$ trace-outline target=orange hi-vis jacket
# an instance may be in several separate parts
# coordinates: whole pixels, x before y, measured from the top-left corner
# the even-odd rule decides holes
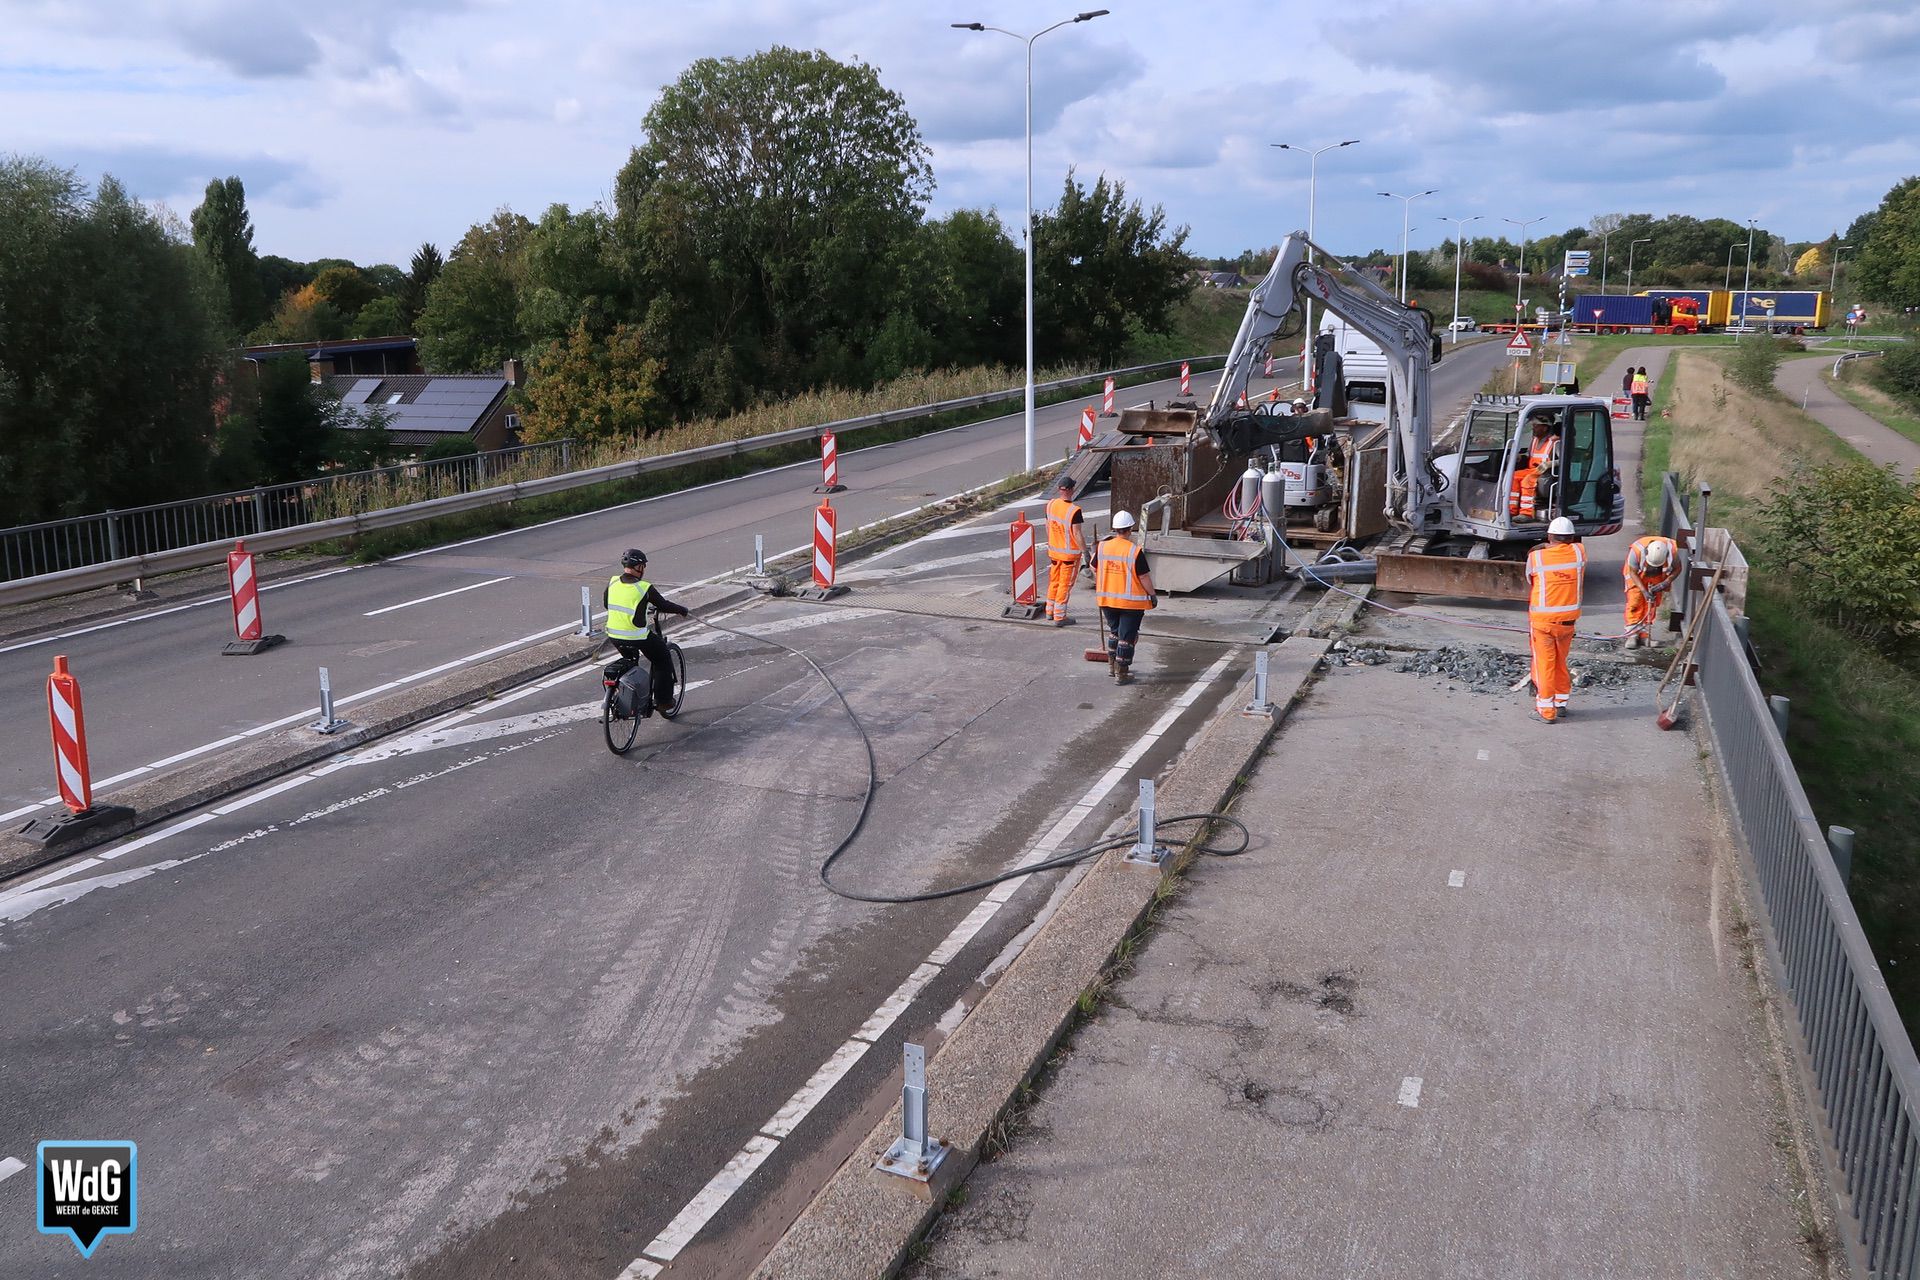
[[[1529,619],[1535,624],[1576,621],[1580,613],[1586,560],[1584,548],[1580,543],[1546,543],[1529,552],[1526,571],[1529,584]]]
[[[1135,610],[1145,610],[1153,606],[1153,599],[1135,570],[1140,550],[1128,538],[1116,535],[1101,542],[1097,550],[1097,563],[1095,584],[1097,604],[1102,607]]]
[[[1539,476],[1551,472],[1557,438],[1550,435],[1531,444],[1527,467],[1516,469],[1513,478],[1509,513],[1523,519],[1532,519],[1536,514],[1536,496]]]
[[[1671,540],[1655,533],[1638,538],[1628,549],[1623,568],[1625,577],[1630,585],[1637,579],[1651,591],[1657,591],[1665,587],[1672,577],[1678,562],[1678,548]],[[1667,564],[1655,570],[1646,563],[1646,552],[1654,543],[1665,542],[1669,544]]]
[[[1637,372],[1633,375],[1630,384],[1630,395],[1648,395],[1650,391],[1650,385],[1648,377]]]
[[[1048,552],[1053,561],[1075,561],[1084,554],[1085,546],[1079,526],[1075,524],[1074,517],[1081,513],[1081,507],[1067,499],[1055,496],[1046,506]]]

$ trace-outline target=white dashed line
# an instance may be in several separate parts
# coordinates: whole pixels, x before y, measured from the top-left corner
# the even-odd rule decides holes
[[[363,617],[373,617],[426,603],[443,599],[487,586],[511,580],[511,574],[467,585],[363,613]]]
[[[12,1157],[0,1158],[0,1183],[25,1169],[26,1165],[18,1159]]]
[[[1480,749],[1477,753],[1477,760],[1484,762],[1490,760],[1490,754],[1488,750],[1484,749]]]
[[[1414,1076],[1403,1078],[1397,1099],[1398,1105],[1410,1108],[1418,1108],[1423,1085],[1423,1078]]]

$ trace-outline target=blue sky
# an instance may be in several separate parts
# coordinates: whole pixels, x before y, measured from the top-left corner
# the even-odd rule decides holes
[[[1035,200],[1049,204],[1069,164],[1089,178],[1103,170],[1192,229],[1191,248],[1209,255],[1269,244],[1306,221],[1307,161],[1267,145],[1361,141],[1320,158],[1318,237],[1339,252],[1398,246],[1402,206],[1375,193],[1440,189],[1412,206],[1416,248],[1450,235],[1438,218],[1543,218],[1537,229],[1558,232],[1606,211],[1753,218],[1788,239],[1815,239],[1844,226],[1920,165],[1920,5],[1911,0],[1615,0],[1603,6],[1515,4],[1508,0],[1350,0],[1337,4],[1110,0],[1112,15],[1052,32],[1035,45]],[[990,204],[1016,220],[1022,203],[1022,46],[1003,36],[952,31],[948,23],[975,19],[1028,32],[1076,10],[1007,0],[547,0],[334,0],[324,5],[263,0],[0,0],[0,147],[115,176],[185,217],[209,178],[237,172],[246,183],[261,252],[402,262],[423,239],[446,246],[502,203],[534,216],[549,204],[603,200],[653,98],[691,59],[789,44],[871,62],[919,120],[939,180],[933,211]]]

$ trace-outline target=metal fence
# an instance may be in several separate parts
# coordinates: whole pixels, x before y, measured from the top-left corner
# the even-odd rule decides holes
[[[563,440],[477,453],[463,457],[412,462],[376,469],[328,474],[308,481],[254,488],[0,530],[0,581],[9,581],[201,544],[227,541],[374,510],[484,489],[507,478],[531,479],[565,472],[571,465],[573,441]]]
[[[1703,600],[1697,651],[1699,693],[1725,787],[1765,908],[1768,953],[1780,984],[1794,1002],[1808,1064],[1823,1111],[1830,1157],[1844,1189],[1852,1232],[1848,1252],[1874,1277],[1920,1277],[1920,1132],[1916,1132],[1916,1103],[1920,1101],[1920,1062],[1861,927],[1845,885],[1745,653],[1744,641],[1723,599]],[[1671,474],[1663,491],[1662,532],[1692,531]]]

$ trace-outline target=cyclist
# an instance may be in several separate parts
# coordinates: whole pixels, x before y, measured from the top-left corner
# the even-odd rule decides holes
[[[646,578],[647,556],[639,549],[628,549],[621,558],[622,572],[610,578],[602,600],[607,611],[606,634],[620,654],[620,659],[605,668],[604,677],[613,684],[637,665],[643,655],[650,665],[652,707],[670,712],[674,705],[673,675],[666,642],[648,627],[646,609],[687,617],[691,610],[668,600]]]

